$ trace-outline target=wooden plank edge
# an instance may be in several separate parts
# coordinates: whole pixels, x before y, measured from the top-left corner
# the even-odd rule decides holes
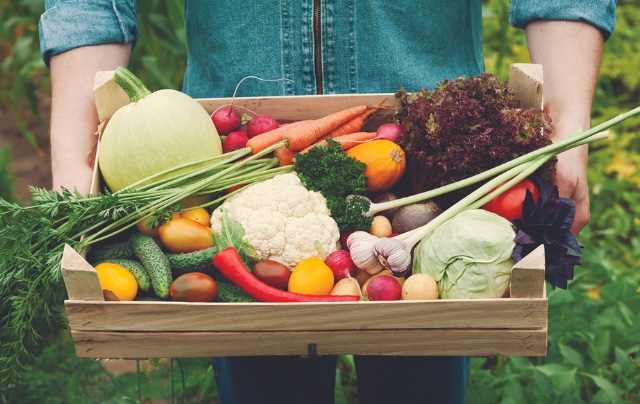
[[[93,301],[104,302],[104,297],[97,274],[94,268],[79,254],[69,245],[65,243],[61,264],[61,270],[69,298],[73,300],[86,301]]]
[[[93,332],[71,331],[78,357],[132,359],[166,357],[253,356],[260,355],[292,355],[307,356],[313,353],[318,356],[344,354],[367,355],[422,356],[545,356],[547,352],[547,330],[475,330],[372,330],[341,332],[268,332],[244,333],[178,332],[154,333],[122,332]],[[393,338],[388,334],[393,331]]]
[[[546,290],[545,275],[545,266],[546,266],[544,245],[540,245],[533,251],[513,266],[511,273],[510,298],[544,298]]]
[[[212,331],[216,332],[251,331],[353,330],[390,328],[389,329],[495,328],[524,329],[546,327],[548,318],[548,301],[544,299],[491,299],[479,300],[447,300],[425,301],[315,303],[286,304],[264,303],[191,303],[169,302],[106,302],[66,301],[65,305],[70,327],[75,330],[159,332],[166,331]]]

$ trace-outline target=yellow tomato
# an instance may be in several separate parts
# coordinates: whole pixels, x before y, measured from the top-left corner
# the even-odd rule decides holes
[[[100,283],[102,289],[111,291],[120,301],[132,301],[136,297],[138,290],[138,285],[136,280],[132,273],[121,265],[113,264],[115,263],[104,262],[95,267]]]
[[[184,210],[180,212],[180,217],[192,220],[197,222],[206,226],[210,226],[210,215],[208,211],[204,208],[194,208],[192,209]]]
[[[315,295],[329,295],[334,285],[334,276],[332,271],[320,258],[310,257],[300,262],[292,271],[288,284],[288,291],[295,293]]]
[[[179,217],[181,218],[171,220],[165,224],[159,227],[159,238],[163,245],[170,251],[174,253],[185,253],[198,251],[214,246],[213,234],[211,228],[192,220]]]

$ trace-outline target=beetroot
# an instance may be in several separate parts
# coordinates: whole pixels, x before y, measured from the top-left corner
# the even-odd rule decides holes
[[[250,138],[269,131],[278,128],[279,126],[278,122],[273,118],[269,116],[265,115],[256,115],[251,119],[247,125],[247,133]]]
[[[235,131],[228,134],[222,144],[223,153],[227,153],[246,147],[246,142],[247,144],[248,139],[247,135],[240,131]]]
[[[211,116],[212,121],[219,135],[224,136],[238,129],[240,125],[240,120],[236,112],[232,109],[231,105],[227,107],[222,107],[216,110]]]

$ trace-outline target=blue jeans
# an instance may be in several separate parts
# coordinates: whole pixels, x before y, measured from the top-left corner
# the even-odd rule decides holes
[[[220,399],[222,404],[329,404],[334,402],[336,356],[327,356],[316,358],[303,358],[295,356],[262,356],[258,357],[223,357],[211,358]],[[405,357],[383,356],[355,356],[357,376],[359,404],[382,403],[410,403],[418,401],[428,403],[465,403],[470,366],[470,357]]]

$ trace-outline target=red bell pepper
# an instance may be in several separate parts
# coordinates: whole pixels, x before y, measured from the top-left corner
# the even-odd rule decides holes
[[[254,276],[246,267],[240,257],[237,250],[232,247],[227,247],[216,254],[211,262],[224,276],[250,296],[261,302],[342,302],[357,301],[361,298],[357,296],[337,295],[310,295],[293,293],[281,290],[271,286],[263,282]]]

